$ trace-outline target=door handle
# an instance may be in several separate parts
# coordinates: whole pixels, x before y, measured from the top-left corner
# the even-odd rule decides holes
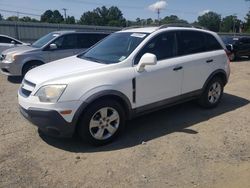
[[[182,69],[184,67],[180,66],[178,66],[174,68],[173,71],[177,71]]]
[[[210,59],[206,61],[206,63],[210,63],[213,62],[213,59]]]

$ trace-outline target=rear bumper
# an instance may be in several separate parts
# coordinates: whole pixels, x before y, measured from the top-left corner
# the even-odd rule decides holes
[[[70,137],[73,135],[75,128],[75,123],[70,123],[66,121],[65,120],[58,112],[54,110],[50,110],[35,108],[30,108],[26,110],[20,106],[20,111],[23,116],[35,125],[43,132],[48,135],[58,137]]]

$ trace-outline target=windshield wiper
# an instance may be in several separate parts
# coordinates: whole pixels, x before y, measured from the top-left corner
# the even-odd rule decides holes
[[[104,62],[97,59],[93,57],[89,57],[81,56],[81,58],[88,60],[89,60],[99,63],[104,64]]]

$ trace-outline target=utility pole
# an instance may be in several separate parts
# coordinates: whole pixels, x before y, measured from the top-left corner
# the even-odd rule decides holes
[[[65,22],[67,17],[66,11],[67,13],[67,9],[65,8],[61,9],[64,11],[64,16]]]

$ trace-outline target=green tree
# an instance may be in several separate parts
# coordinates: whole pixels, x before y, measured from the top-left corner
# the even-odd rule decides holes
[[[100,22],[100,16],[94,11],[88,11],[84,13],[81,17],[79,21],[80,24],[87,25],[103,25]]]
[[[203,15],[198,17],[198,24],[201,26],[208,28],[210,30],[217,32],[220,30],[221,19],[221,15],[218,14],[214,12],[208,12]]]
[[[51,11],[53,10],[46,10],[41,16],[41,22],[56,23],[62,23],[64,21],[63,17],[59,11],[57,10]]]
[[[189,23],[185,20],[179,18],[178,16],[174,15],[169,15],[171,16],[167,16],[161,20],[161,24],[177,23],[183,23],[187,24]]]
[[[250,32],[250,11],[249,11],[246,16],[245,18],[244,31],[248,32],[249,34]]]
[[[109,8],[106,8],[104,5],[103,7],[99,7],[95,9],[92,11],[85,12],[81,17],[79,23],[82,24],[86,25],[90,25],[117,26],[126,26],[126,21],[121,11],[117,7],[113,6]]]
[[[238,16],[231,15],[230,16],[226,16],[226,17],[222,19],[220,31],[223,32],[239,32],[241,21],[236,17]]]
[[[16,16],[11,16],[6,19],[8,21],[18,21],[20,19]]]
[[[75,24],[76,22],[75,17],[73,16],[68,16],[65,21],[66,24]]]
[[[40,22],[38,20],[27,16],[20,18],[19,21],[26,22]]]

